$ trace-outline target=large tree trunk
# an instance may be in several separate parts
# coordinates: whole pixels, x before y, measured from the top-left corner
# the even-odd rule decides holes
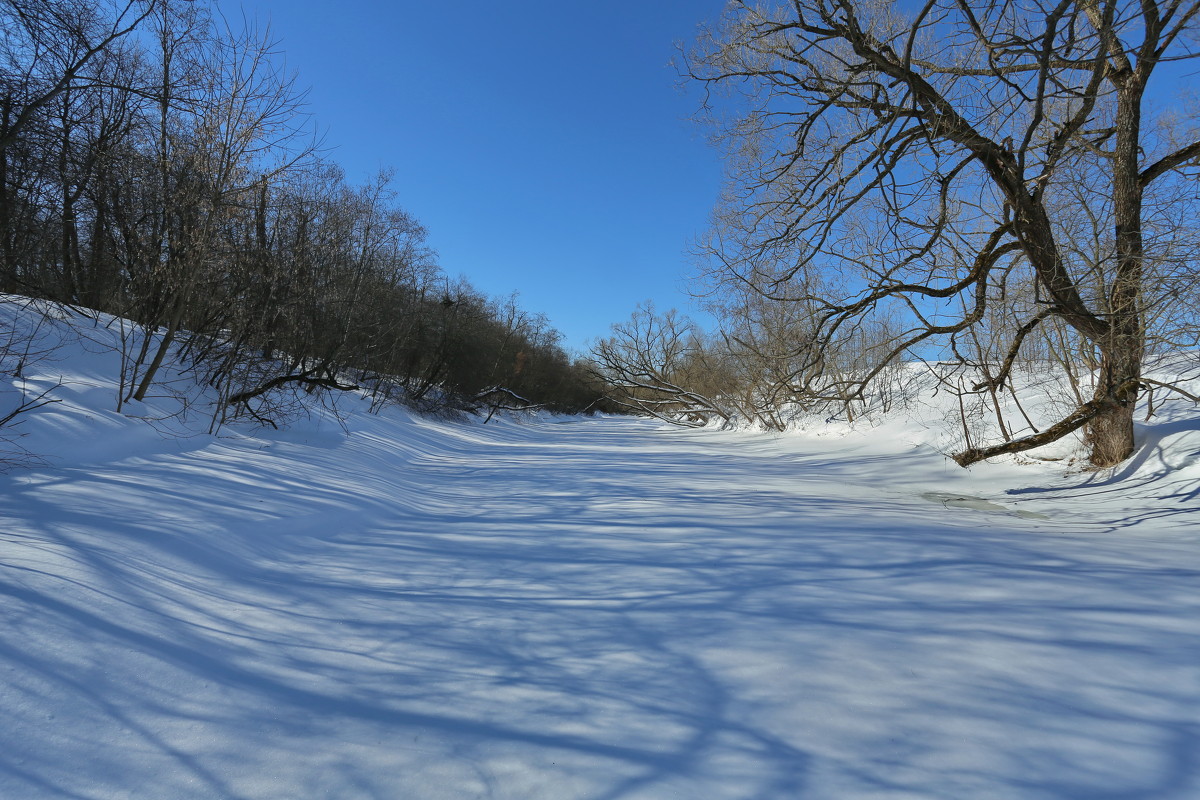
[[[1124,58],[1117,58],[1114,81],[1118,85],[1115,145],[1113,153],[1113,199],[1116,272],[1109,289],[1108,306],[1110,331],[1099,344],[1102,357],[1095,398],[1105,400],[1104,410],[1088,424],[1092,466],[1108,468],[1131,456],[1134,448],[1133,417],[1144,358],[1145,336],[1142,314],[1142,295],[1144,247],[1142,232],[1142,191],[1139,162],[1140,116],[1144,78]]]
[[[1101,410],[1087,425],[1087,439],[1091,449],[1090,461],[1093,466],[1102,468],[1116,465],[1130,456],[1134,448],[1134,413],[1138,392],[1143,350],[1142,336],[1122,337],[1114,344],[1102,348],[1102,360],[1095,399],[1102,402]]]

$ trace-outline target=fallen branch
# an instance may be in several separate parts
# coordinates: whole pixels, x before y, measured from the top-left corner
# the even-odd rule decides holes
[[[485,424],[490,421],[497,410],[532,410],[543,407],[546,405],[535,403],[507,388],[498,386],[490,388],[479,393],[471,400],[472,404],[485,403],[489,406],[489,412],[483,423]],[[509,397],[515,404],[506,406],[500,398]],[[493,398],[490,402],[487,398]]]
[[[970,448],[951,457],[959,466],[966,467],[978,462],[995,456],[1026,451],[1058,440],[1082,427],[1104,410],[1117,402],[1112,398],[1108,396],[1083,403],[1064,419],[1039,433],[990,447]]]
[[[349,391],[359,389],[359,385],[349,384],[340,384],[334,377],[316,377],[311,373],[302,373],[275,377],[256,388],[231,395],[225,402],[229,405],[246,402],[288,383],[300,383],[307,387],[334,389],[342,391]]]
[[[485,402],[487,398],[497,396],[506,396],[526,407],[538,405],[505,387],[496,386],[478,393],[472,399],[473,403]]]
[[[994,456],[1026,451],[1042,445],[1051,443],[1077,430],[1097,416],[1100,412],[1119,404],[1118,398],[1124,397],[1129,391],[1136,391],[1149,383],[1159,383],[1140,378],[1126,380],[1105,395],[1082,404],[1064,419],[1040,433],[990,447],[982,448],[971,448],[951,457],[961,466],[965,467]]]

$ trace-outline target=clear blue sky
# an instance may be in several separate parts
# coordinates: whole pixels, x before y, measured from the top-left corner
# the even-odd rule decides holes
[[[245,16],[267,23],[308,96],[309,105],[334,159],[359,183],[383,167],[393,167],[400,204],[425,224],[445,273],[464,276],[489,296],[518,292],[523,309],[547,314],[570,348],[578,349],[628,316],[638,302],[651,298],[660,306],[691,310],[683,287],[691,268],[686,252],[689,240],[704,229],[720,183],[720,161],[701,128],[687,118],[696,109],[696,96],[678,91],[676,71],[669,65],[676,41],[691,41],[699,22],[717,18],[724,0],[644,0],[637,2],[446,0],[375,2],[368,0],[240,0]],[[236,15],[237,5],[225,0],[226,14]]]

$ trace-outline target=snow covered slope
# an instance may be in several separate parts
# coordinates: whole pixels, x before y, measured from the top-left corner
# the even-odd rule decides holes
[[[22,373],[29,391],[59,383],[62,401],[26,416],[19,444],[44,455],[0,477],[0,798],[591,798],[1200,798],[1200,427],[1196,412],[1183,403],[1165,406],[1134,460],[1112,473],[1061,475],[1062,468],[1005,463],[960,470],[926,443],[921,425],[781,435],[672,429],[647,420],[545,418],[477,424],[437,422],[394,408],[370,417],[348,397],[340,420],[320,409],[283,432],[243,429],[165,436],[142,420],[113,413],[116,392],[105,330],[65,319],[47,329],[63,346]],[[161,417],[178,398],[156,398],[134,413]]]

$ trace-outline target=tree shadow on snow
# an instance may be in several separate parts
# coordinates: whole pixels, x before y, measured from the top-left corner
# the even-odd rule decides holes
[[[967,536],[957,518],[882,497],[823,496],[818,489],[851,468],[834,457],[789,457],[689,446],[639,425],[508,428],[495,440],[431,435],[403,445],[359,434],[335,448],[219,442],[202,450],[78,472],[50,471],[5,479],[0,584],[6,624],[0,630],[1,710],[11,722],[0,735],[0,795],[97,798],[127,793],[180,798],[465,796],[624,799],[652,797],[785,798],[890,792],[953,798],[1013,790],[1017,796],[1096,797],[1169,796],[1197,780],[1195,698],[1168,677],[1200,663],[1199,601],[1184,591],[1200,574],[1179,565],[1119,565],[1009,529],[1004,517]]]

